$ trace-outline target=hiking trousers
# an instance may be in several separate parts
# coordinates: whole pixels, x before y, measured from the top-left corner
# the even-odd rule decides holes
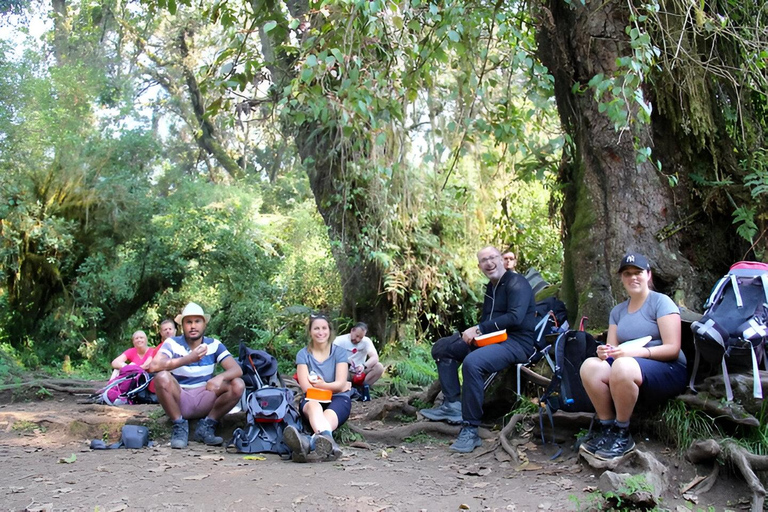
[[[488,375],[502,370],[514,364],[526,362],[534,348],[527,349],[517,339],[510,337],[504,342],[478,348],[463,341],[459,332],[451,336],[439,339],[432,348],[432,355],[436,362],[439,380],[445,400],[451,402],[461,400],[463,422],[472,426],[480,426],[483,413],[484,382]],[[459,380],[458,369],[462,365],[463,389]]]

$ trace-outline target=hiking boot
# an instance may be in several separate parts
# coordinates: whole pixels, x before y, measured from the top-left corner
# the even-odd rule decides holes
[[[332,436],[321,434],[314,434],[315,442],[315,451],[322,460],[327,461],[334,461],[340,458],[342,452]]]
[[[460,424],[462,421],[461,404],[458,400],[454,402],[444,402],[438,407],[430,409],[423,409],[419,412],[426,418],[433,421],[445,421],[452,424]]]
[[[293,426],[289,425],[283,430],[283,437],[286,444],[291,451],[291,457],[293,461],[303,463],[307,462],[307,456],[310,451],[310,443],[308,437],[302,434]]]
[[[588,434],[581,442],[579,449],[594,456],[596,451],[611,444],[616,434],[616,428],[612,422],[610,425],[601,427],[600,431],[597,432],[593,431]]]
[[[630,433],[628,428],[615,428],[615,435],[599,449],[594,454],[595,457],[602,460],[608,460],[621,457],[635,450],[635,443]]]
[[[193,437],[195,441],[203,443],[210,446],[217,446],[223,444],[223,438],[215,435],[215,428],[218,424],[218,422],[204,417],[203,419],[199,420],[195,431]]]
[[[482,441],[479,436],[477,431],[477,427],[468,426],[464,426],[460,432],[457,440],[450,446],[449,450],[453,452],[464,453],[470,453],[476,448],[482,445]]]
[[[172,433],[170,443],[172,449],[179,449],[187,447],[188,443],[188,436],[189,426],[187,420],[182,419],[177,421],[172,421]]]

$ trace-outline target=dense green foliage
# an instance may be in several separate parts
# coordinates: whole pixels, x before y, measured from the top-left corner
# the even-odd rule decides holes
[[[56,63],[44,58],[46,50],[62,44],[53,26],[42,43],[18,34],[22,55],[5,42],[0,60],[2,89],[18,92],[0,97],[0,179],[4,193],[0,208],[0,267],[2,271],[0,340],[14,357],[29,367],[45,364],[61,367],[66,355],[83,371],[98,368],[129,346],[130,332],[142,328],[155,340],[159,322],[193,299],[214,315],[208,330],[236,350],[239,339],[277,354],[283,370],[289,371],[296,351],[305,343],[306,313],[317,309],[339,316],[343,281],[330,250],[344,242],[329,239],[290,137],[281,132],[281,123],[309,110],[344,116],[343,124],[361,130],[347,137],[350,151],[367,151],[365,139],[377,147],[365,161],[347,169],[355,175],[336,202],[368,205],[356,219],[361,229],[354,243],[359,259],[382,268],[382,281],[372,284],[391,304],[393,318],[399,319],[396,338],[381,351],[391,365],[392,389],[401,392],[435,378],[427,343],[436,332],[474,321],[482,276],[476,271],[474,253],[485,242],[516,248],[523,269],[535,265],[556,282],[561,255],[557,222],[547,222],[549,191],[519,169],[528,168],[551,180],[554,156],[540,148],[551,140],[516,118],[522,139],[507,138],[499,148],[491,136],[509,128],[498,115],[499,108],[524,108],[502,74],[457,96],[456,80],[473,83],[471,68],[447,74],[423,94],[424,78],[438,78],[445,66],[471,65],[444,26],[438,37],[448,44],[437,63],[415,83],[402,75],[398,94],[373,82],[334,93],[341,103],[328,104],[313,80],[296,82],[290,97],[304,97],[306,102],[291,109],[288,103],[231,114],[230,108],[247,93],[260,102],[265,91],[240,72],[260,68],[243,62],[244,56],[257,60],[258,49],[237,35],[235,18],[219,26],[207,23],[196,9],[158,17],[138,8],[97,12],[90,4],[71,3],[66,42]],[[428,105],[465,103],[478,94],[489,95],[489,108],[473,127],[455,123],[475,110],[436,113],[433,129],[405,132],[406,122],[417,124]],[[388,23],[373,6],[363,17],[371,30],[386,31]],[[412,113],[384,120],[413,93]],[[413,49],[416,26],[397,46],[419,60]],[[195,108],[194,87],[206,108],[203,129]],[[356,101],[376,103],[376,116],[365,120],[367,108],[357,110]],[[178,34],[183,33],[189,57],[178,61]],[[341,317],[336,321],[340,333],[360,318]],[[231,159],[223,164],[210,148],[222,147]],[[383,142],[408,135],[405,147]],[[225,41],[236,49],[210,54]],[[419,10],[436,24],[442,15]],[[354,43],[363,47],[371,33]],[[361,72],[371,61],[356,63]],[[445,176],[444,163],[454,162]],[[309,43],[296,50],[310,51]]]

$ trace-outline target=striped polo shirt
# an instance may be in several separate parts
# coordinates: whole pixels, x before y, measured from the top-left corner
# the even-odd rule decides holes
[[[231,356],[225,346],[218,340],[212,338],[204,337],[202,342],[208,346],[207,354],[199,361],[171,370],[171,372],[179,383],[180,387],[188,389],[204,386],[213,375],[216,364]],[[159,351],[171,359],[184,357],[190,353],[190,349],[183,335],[166,339]]]

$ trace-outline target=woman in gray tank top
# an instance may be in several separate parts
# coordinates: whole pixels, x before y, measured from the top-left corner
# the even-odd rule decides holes
[[[580,449],[602,460],[620,457],[634,450],[635,445],[629,430],[630,418],[638,401],[649,404],[659,404],[679,394],[685,389],[687,372],[685,358],[681,350],[681,326],[679,309],[669,297],[652,290],[651,268],[646,258],[638,253],[629,253],[623,258],[618,271],[629,299],[615,306],[610,315],[607,343],[598,347],[596,357],[586,360],[580,370],[583,384],[595,408],[601,427],[590,439],[582,443]]]

